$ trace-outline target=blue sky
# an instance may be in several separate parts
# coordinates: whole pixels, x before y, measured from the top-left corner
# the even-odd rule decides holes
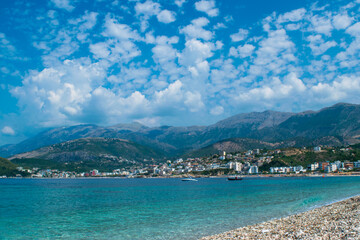
[[[46,128],[91,123],[104,126],[135,121],[149,126],[166,125],[206,125],[235,114],[243,112],[271,110],[297,112],[310,109],[316,110],[339,102],[360,103],[360,27],[359,16],[360,0],[345,1],[267,0],[198,0],[139,1],[99,0],[88,1],[78,0],[1,1],[0,34],[0,145],[17,142]]]

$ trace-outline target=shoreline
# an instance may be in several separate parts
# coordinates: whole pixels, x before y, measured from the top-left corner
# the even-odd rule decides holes
[[[326,239],[358,239],[360,235],[360,194],[352,197],[334,202],[320,207],[316,207],[307,211],[281,218],[242,227],[218,234],[201,238],[200,240],[219,240],[242,239]]]
[[[161,176],[151,177],[147,176],[143,176],[138,176],[131,177],[121,176],[100,176],[78,177],[61,178],[41,177],[0,177],[0,179],[179,179],[187,177],[189,175],[183,175]],[[334,173],[328,174],[275,174],[267,174],[247,175],[236,175],[245,178],[285,178],[308,177],[310,178],[315,177],[360,177],[360,172],[354,172],[350,174],[338,174]],[[196,175],[190,175],[195,178],[226,178],[230,175],[209,176],[205,175]]]

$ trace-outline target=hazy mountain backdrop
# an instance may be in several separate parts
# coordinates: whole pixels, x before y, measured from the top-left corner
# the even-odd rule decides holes
[[[16,156],[26,158],[32,157],[50,159],[61,161],[65,159],[72,159],[78,161],[82,159],[95,160],[107,153],[110,156],[121,157],[138,160],[146,158],[158,158],[178,156],[185,154],[197,155],[215,152],[222,149],[226,151],[239,151],[251,148],[275,148],[287,146],[332,145],[345,145],[360,142],[360,105],[340,103],[316,112],[310,111],[299,113],[289,113],[270,111],[246,113],[239,114],[223,120],[209,126],[171,127],[172,126],[147,127],[138,123],[126,124],[120,124],[108,127],[102,127],[94,125],[82,125],[56,128],[43,132],[18,144],[0,147],[0,157],[7,157],[24,152],[37,151]]]

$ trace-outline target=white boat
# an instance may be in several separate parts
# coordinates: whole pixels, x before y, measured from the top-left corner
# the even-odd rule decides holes
[[[198,181],[198,180],[189,176],[186,178],[180,179],[183,181]]]

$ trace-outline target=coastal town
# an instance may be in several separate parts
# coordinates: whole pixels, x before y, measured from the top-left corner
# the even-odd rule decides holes
[[[124,168],[115,169],[111,171],[101,171],[97,169],[93,169],[87,172],[63,171],[56,169],[47,169],[18,167],[17,170],[26,173],[27,177],[36,178],[72,178],[95,177],[118,177],[137,178],[160,177],[181,177],[190,175],[196,177],[206,177],[223,176],[233,174],[247,176],[286,176],[293,175],[298,176],[303,175],[326,174],[356,174],[360,169],[360,160],[353,161],[347,160],[323,161],[315,161],[305,166],[300,164],[292,166],[285,163],[281,165],[281,158],[312,152],[310,153],[319,154],[325,152],[330,152],[335,153],[335,151],[346,153],[352,150],[350,147],[333,149],[333,147],[325,147],[317,146],[310,149],[304,148],[280,149],[271,150],[259,149],[255,149],[234,153],[229,153],[222,151],[209,157],[187,158],[178,158],[174,160],[167,160],[163,163],[144,165],[136,165]],[[21,177],[20,173],[17,177]],[[7,176],[0,176],[4,178]]]

